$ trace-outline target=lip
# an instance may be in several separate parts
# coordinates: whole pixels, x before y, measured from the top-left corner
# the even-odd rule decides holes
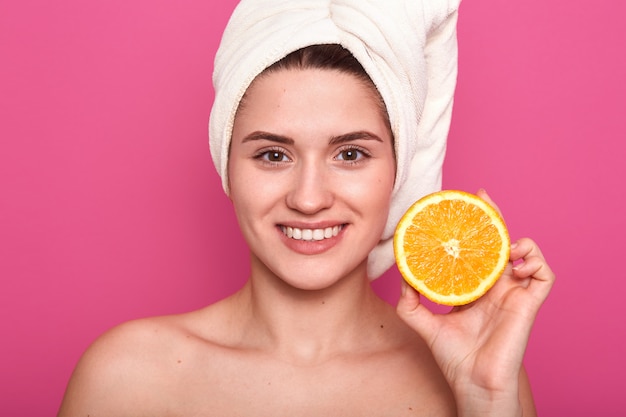
[[[323,253],[331,249],[341,241],[347,227],[347,223],[331,222],[303,223],[297,222],[292,223],[277,224],[277,230],[283,243],[291,250],[297,253],[307,255],[314,255]],[[315,229],[323,229],[338,227],[336,235],[319,240],[312,240],[294,239],[287,236],[284,231],[287,227],[291,228],[317,230]]]
[[[328,221],[308,222],[294,221],[292,222],[288,222],[276,224],[279,226],[293,227],[303,229],[323,229],[328,227],[341,226],[347,224],[340,221]]]

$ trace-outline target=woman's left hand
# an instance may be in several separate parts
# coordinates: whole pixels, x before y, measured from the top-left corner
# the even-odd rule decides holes
[[[530,239],[524,237],[511,245],[510,261],[501,277],[485,295],[468,305],[454,308],[447,314],[434,314],[420,303],[419,294],[403,282],[403,293],[396,308],[399,316],[425,340],[455,395],[459,415],[517,415],[521,409],[518,383],[524,354],[536,315],[554,283],[555,277],[536,243]],[[476,194],[498,209],[482,189]]]

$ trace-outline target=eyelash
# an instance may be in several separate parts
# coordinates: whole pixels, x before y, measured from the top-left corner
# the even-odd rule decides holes
[[[337,155],[332,159],[351,165],[362,163],[364,159],[371,157],[371,153],[366,150],[366,149],[356,145],[345,145],[338,150]],[[260,161],[265,164],[273,166],[291,161],[291,159],[283,148],[277,147],[263,148],[253,155],[253,158]],[[340,157],[347,152],[356,152],[357,154],[355,160],[341,159]],[[283,160],[278,161],[269,160],[269,156],[273,153],[281,155]],[[287,162],[283,159],[287,157]]]
[[[357,164],[363,162],[362,160],[371,157],[371,155],[366,149],[356,145],[347,145],[340,148],[338,152],[338,156],[333,159],[339,160],[345,163],[350,164]],[[351,152],[349,151],[356,152],[361,155],[360,158],[357,154],[357,160],[344,160],[337,158],[341,155],[346,152]]]
[[[260,150],[252,156],[254,159],[259,160],[263,163],[268,165],[275,166],[282,163],[287,161],[282,160],[280,161],[275,161],[269,160],[269,155],[273,153],[280,154],[284,158],[290,159],[285,150],[279,147],[272,147],[266,148]]]

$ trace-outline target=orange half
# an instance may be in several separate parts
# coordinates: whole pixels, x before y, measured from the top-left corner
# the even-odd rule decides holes
[[[410,207],[401,219],[394,234],[394,254],[400,272],[409,285],[432,301],[440,304],[456,306],[472,302],[487,292],[502,274],[509,260],[510,252],[510,239],[504,220],[493,207],[479,197],[462,191],[452,190],[445,190],[425,196]]]

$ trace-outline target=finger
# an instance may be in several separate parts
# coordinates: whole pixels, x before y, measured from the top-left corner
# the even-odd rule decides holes
[[[544,265],[547,269],[547,266],[543,258],[536,256],[528,256],[530,257],[525,257],[523,261],[517,264],[513,268],[513,272],[516,277],[521,279],[533,277],[542,280],[544,280],[540,278],[544,275]]]
[[[515,254],[516,259],[522,259],[522,262],[515,265],[513,269],[514,275],[519,279],[530,279],[528,286],[529,291],[537,301],[539,305],[546,299],[555,281],[555,275],[547,263],[538,247],[531,239],[525,238],[519,240],[512,250]]]
[[[515,242],[511,245],[510,258],[512,261],[516,261],[533,256],[540,257],[538,258],[545,259],[539,247],[532,239],[528,238],[521,238]]]
[[[485,189],[482,188],[477,191],[476,195],[485,201],[490,205],[497,211],[500,216],[502,216],[502,212],[498,206],[491,198],[488,194]]]
[[[420,302],[420,296],[418,292],[410,286],[403,280],[402,283],[402,294],[398,302],[396,310],[399,317],[416,332],[430,345],[436,337],[437,328],[436,317],[431,311]]]
[[[542,283],[548,286],[548,290],[552,286],[555,280],[555,275],[544,259],[540,257],[533,256],[524,259],[524,261],[513,268],[514,275],[519,279],[531,278],[532,280],[530,284],[532,286],[534,282]]]

